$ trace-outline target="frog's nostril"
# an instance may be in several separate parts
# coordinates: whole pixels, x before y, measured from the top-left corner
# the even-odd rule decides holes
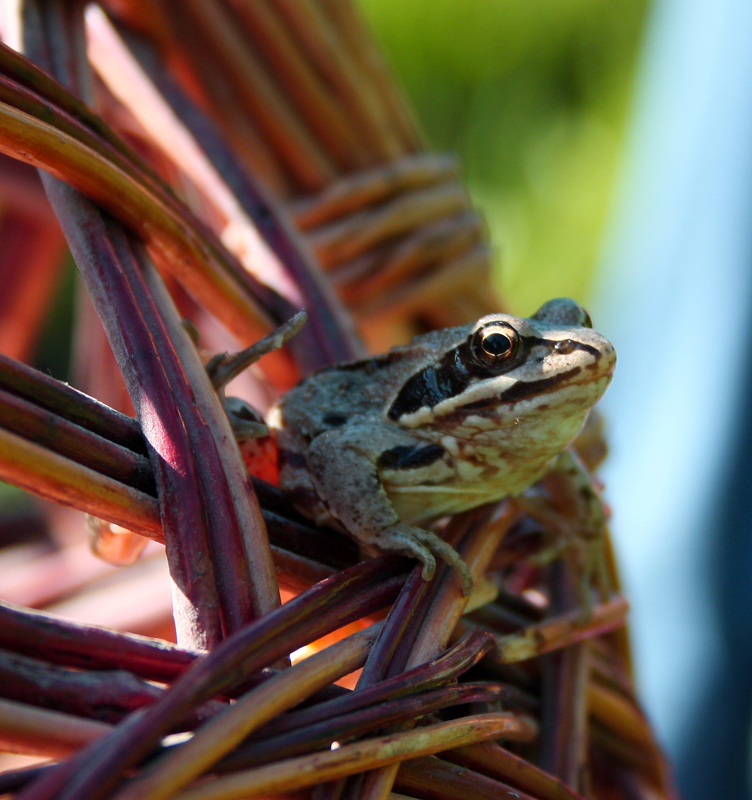
[[[577,344],[574,340],[566,339],[557,342],[554,347],[555,351],[559,354],[564,355],[568,354],[577,348]]]

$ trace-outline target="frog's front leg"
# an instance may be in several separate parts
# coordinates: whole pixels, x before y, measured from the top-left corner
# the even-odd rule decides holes
[[[516,498],[519,506],[527,513],[560,538],[559,542],[548,554],[552,556],[564,555],[572,563],[578,579],[578,589],[585,608],[589,611],[592,605],[591,592],[594,586],[603,597],[607,597],[613,589],[607,566],[605,551],[605,517],[603,505],[590,474],[572,449],[568,448],[552,460],[548,471],[541,482],[547,490],[547,496],[542,496],[532,491]],[[543,552],[543,560],[548,560]]]
[[[434,576],[437,556],[460,572],[464,594],[472,593],[473,581],[469,569],[458,553],[435,533],[403,523],[391,503],[383,486],[377,467],[377,454],[394,445],[405,445],[404,435],[396,437],[393,445],[381,427],[363,425],[353,428],[334,429],[321,434],[312,441],[307,452],[308,471],[317,494],[331,516],[369,552],[393,552],[416,558],[423,563],[422,577],[428,581]]]

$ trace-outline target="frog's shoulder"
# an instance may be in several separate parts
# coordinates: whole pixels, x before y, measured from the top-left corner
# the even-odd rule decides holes
[[[370,420],[380,420],[393,397],[410,377],[425,364],[436,357],[436,335],[426,334],[415,339],[408,344],[396,347],[383,354],[320,369],[302,380],[282,397],[272,418],[272,425],[297,430],[309,441],[325,431],[346,425],[363,424]]]
[[[356,416],[362,418],[375,412],[380,406],[379,398],[373,396],[372,386],[377,385],[374,375],[381,370],[374,359],[365,359],[318,370],[302,380],[282,397],[270,415],[270,425],[288,432],[298,432],[308,441],[329,430],[351,424]]]

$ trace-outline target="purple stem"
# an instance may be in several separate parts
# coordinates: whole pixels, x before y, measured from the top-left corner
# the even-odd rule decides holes
[[[301,728],[287,734],[260,740],[251,741],[218,763],[215,768],[218,772],[233,771],[284,759],[329,747],[333,741],[347,742],[388,726],[426,716],[444,708],[472,703],[491,703],[498,701],[504,688],[497,684],[473,683],[459,686],[451,686],[386,702],[379,705],[322,721],[309,727]]]
[[[27,655],[50,659],[60,664],[87,669],[124,669],[147,679],[157,681],[170,681],[187,669],[201,653],[182,649],[162,641],[56,618],[39,611],[24,609],[0,603],[0,644],[3,648]]]
[[[96,748],[96,758],[83,757],[84,763],[70,780],[67,772],[59,784],[58,800],[103,800],[119,781],[124,771],[139,764],[152,750],[177,721],[189,715],[193,709],[297,648],[383,607],[394,599],[405,580],[403,560],[380,557],[357,565],[321,582],[281,607],[254,622],[220,644],[177,679],[170,689],[121,735],[119,727],[109,736],[82,752]],[[38,800],[33,783],[17,800]],[[53,777],[46,775],[45,780],[52,781]]]
[[[313,254],[296,231],[287,216],[262,185],[236,157],[208,117],[198,109],[164,67],[154,48],[145,41],[125,32],[121,28],[120,33],[165,100],[195,138],[207,157],[230,189],[247,215],[252,219],[263,239],[280,260],[300,290],[309,319],[302,335],[294,340],[291,345],[306,372],[333,364],[356,359],[364,354],[362,346],[355,336],[346,312],[322,274]]]

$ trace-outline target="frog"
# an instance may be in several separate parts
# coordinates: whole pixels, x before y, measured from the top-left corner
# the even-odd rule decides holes
[[[569,447],[612,379],[617,357],[612,343],[594,330],[588,313],[571,298],[551,299],[528,319],[497,312],[465,325],[421,334],[384,354],[318,370],[283,395],[266,419],[277,440],[279,485],[298,512],[320,526],[334,527],[355,539],[366,554],[396,553],[417,559],[422,565],[422,577],[428,581],[434,576],[438,558],[458,570],[465,595],[472,591],[473,578],[459,553],[427,526],[435,520],[485,504],[521,495],[543,477]]]

